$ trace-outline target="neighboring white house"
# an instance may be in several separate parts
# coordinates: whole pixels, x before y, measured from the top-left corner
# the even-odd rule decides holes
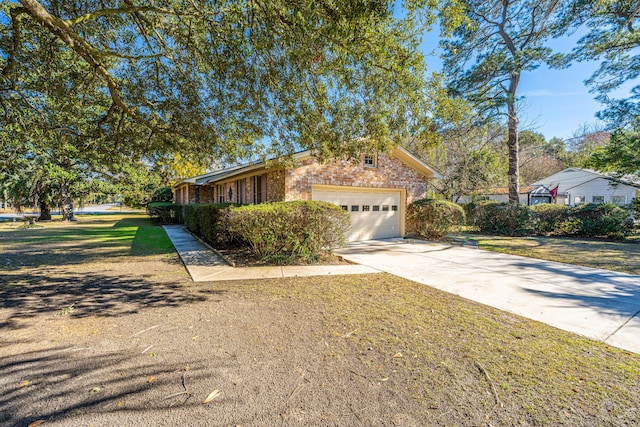
[[[640,194],[640,177],[635,176],[619,178],[591,170],[576,168],[568,168],[531,184],[538,187],[548,194],[549,190],[558,186],[557,203],[573,206],[585,203],[612,203],[620,206],[629,204],[633,198]]]

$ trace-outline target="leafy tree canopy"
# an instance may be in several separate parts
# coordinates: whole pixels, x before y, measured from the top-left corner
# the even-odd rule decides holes
[[[114,154],[165,152],[217,159],[242,157],[258,151],[272,155],[310,148],[325,156],[352,155],[364,149],[382,149],[411,135],[424,137],[431,130],[425,111],[424,64],[416,46],[424,27],[432,22],[437,2],[408,2],[409,7],[421,11],[401,20],[393,19],[393,0],[308,1],[274,0],[237,0],[190,2],[174,0],[69,0],[51,1],[21,0],[0,5],[0,119],[23,140],[46,126],[47,120],[38,119],[40,126],[31,126],[35,116],[46,116],[52,103],[58,104],[61,116],[54,126],[68,127],[77,147],[91,143],[91,150],[107,159]],[[44,72],[58,77],[60,92],[45,91],[41,83]],[[453,8],[446,13],[455,22]],[[75,107],[82,103],[81,115]]]
[[[586,82],[597,95],[597,99],[607,107],[598,113],[598,117],[610,123],[612,128],[634,126],[635,117],[640,116],[640,84],[633,87],[631,96],[625,99],[617,99],[611,96],[612,91],[621,87],[625,82],[636,80],[640,77],[640,58],[637,51],[640,46],[640,32],[638,28],[640,21],[640,3],[636,0],[579,0],[568,3],[565,15],[565,24],[576,29],[585,23],[589,31],[578,43],[572,54],[572,59],[600,61],[600,66]]]
[[[598,147],[588,160],[588,165],[596,169],[604,171],[611,171],[622,175],[627,174],[633,174],[640,175],[640,118],[637,118],[633,127],[626,129],[618,129],[611,134],[608,144]]]

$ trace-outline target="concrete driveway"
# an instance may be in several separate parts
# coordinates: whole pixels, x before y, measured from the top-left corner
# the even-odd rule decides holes
[[[640,353],[640,276],[485,251],[474,248],[431,243],[407,243],[397,240],[357,242],[335,252],[349,260],[385,272],[434,287],[453,294],[591,338],[633,352]]]

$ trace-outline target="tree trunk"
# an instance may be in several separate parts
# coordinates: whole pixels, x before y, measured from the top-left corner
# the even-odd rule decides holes
[[[73,208],[73,202],[70,194],[68,182],[64,181],[61,184],[62,209],[63,221],[75,221],[74,213]]]
[[[39,200],[40,213],[39,220],[41,221],[46,220],[50,220],[52,219],[51,215],[50,208],[46,202],[41,199],[42,200]]]
[[[507,109],[508,111],[508,139],[507,143],[509,156],[508,180],[509,198],[510,202],[519,203],[519,152],[518,129],[519,120],[517,116],[516,99],[516,93],[520,75],[519,73],[511,75],[508,93]]]

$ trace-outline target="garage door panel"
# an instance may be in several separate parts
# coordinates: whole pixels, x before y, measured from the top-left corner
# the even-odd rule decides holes
[[[348,238],[351,241],[396,237],[400,236],[400,191],[360,191],[349,188],[343,190],[313,190],[312,199],[334,203],[349,211],[351,218],[351,227]]]

